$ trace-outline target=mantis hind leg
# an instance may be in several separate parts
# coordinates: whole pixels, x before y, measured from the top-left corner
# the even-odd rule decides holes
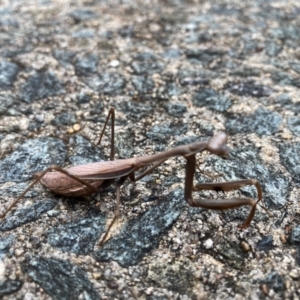
[[[109,112],[106,118],[106,120],[101,133],[100,136],[98,143],[95,145],[99,145],[100,144],[104,133],[109,119],[111,116],[111,144],[110,155],[110,159],[111,161],[114,160],[114,135],[115,117],[115,110],[114,108],[110,108]]]
[[[101,239],[99,243],[99,246],[102,246],[106,240],[107,237],[114,223],[116,222],[120,215],[120,203],[121,205],[120,196],[120,189],[123,184],[127,178],[128,176],[128,175],[121,178],[120,179],[117,184],[116,189],[116,206],[114,215],[113,219],[110,223],[104,235]]]

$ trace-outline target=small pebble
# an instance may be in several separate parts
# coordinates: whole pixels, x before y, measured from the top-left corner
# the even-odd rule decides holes
[[[281,234],[280,237],[281,242],[284,244],[288,243],[287,242],[286,235],[285,234]]]
[[[138,298],[140,295],[138,288],[135,286],[134,285],[131,289],[131,293],[134,298]]]
[[[242,241],[240,245],[243,251],[247,252],[251,250],[250,245],[246,242]]]
[[[20,241],[24,241],[25,239],[25,235],[20,235],[19,238]]]
[[[27,249],[32,249],[32,244],[28,242],[25,243],[27,244],[25,244]]]
[[[204,247],[207,249],[211,249],[213,247],[213,243],[212,239],[209,239],[204,242]]]
[[[292,134],[288,133],[282,133],[281,135],[283,139],[288,139],[289,140],[293,138]]]
[[[74,130],[71,126],[69,129],[68,127],[67,133],[71,134],[74,133]]]
[[[102,274],[99,272],[94,272],[93,274],[93,278],[97,280],[100,279]]]
[[[200,270],[196,271],[194,273],[194,278],[197,279],[201,279],[202,277],[202,271]]]
[[[295,269],[291,270],[291,272],[289,274],[290,277],[294,279],[298,279],[299,277],[299,272]]]
[[[56,210],[49,210],[47,213],[48,216],[51,217],[55,217],[59,215],[60,213],[60,211]]]
[[[81,128],[80,124],[74,124],[73,126],[73,130],[76,132],[80,130]]]
[[[267,285],[265,284],[264,283],[261,287],[262,291],[264,295],[268,295],[269,293],[269,289]]]
[[[112,67],[118,67],[120,63],[119,60],[113,60],[108,64]]]
[[[43,114],[39,114],[35,116],[35,120],[40,123],[43,123],[44,121],[44,115]]]
[[[18,257],[22,256],[24,254],[24,250],[22,249],[16,249],[15,252],[15,256]]]
[[[108,288],[113,289],[117,289],[118,288],[118,284],[114,281],[111,280],[107,282],[107,284]]]
[[[105,270],[104,273],[104,277],[106,280],[110,280],[111,278],[111,268],[110,270],[109,268]]]

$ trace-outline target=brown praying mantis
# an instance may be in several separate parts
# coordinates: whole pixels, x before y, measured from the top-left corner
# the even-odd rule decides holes
[[[7,214],[23,197],[31,188],[39,182],[56,194],[68,197],[75,197],[86,196],[103,191],[113,184],[116,184],[116,207],[114,217],[101,240],[100,245],[104,243],[111,228],[120,214],[120,188],[128,178],[135,183],[158,167],[171,157],[183,156],[186,160],[186,172],[184,192],[185,201],[191,206],[217,210],[231,209],[247,205],[251,207],[250,213],[240,228],[245,228],[249,226],[256,210],[256,206],[262,199],[262,190],[258,181],[254,179],[249,179],[217,183],[203,183],[194,185],[193,181],[196,168],[196,154],[206,150],[211,153],[226,159],[229,156],[227,144],[227,137],[225,133],[221,133],[217,134],[206,141],[201,141],[181,146],[156,154],[125,159],[114,160],[114,127],[115,113],[114,108],[111,108],[107,117],[97,145],[99,145],[110,117],[111,117],[111,138],[110,161],[104,161],[91,163],[65,168],[55,165],[51,166],[42,172],[38,172],[33,175],[35,179],[14,202],[13,201],[0,218],[4,218]],[[248,198],[214,199],[215,200],[203,199],[193,199],[192,192],[205,190],[224,191],[222,192],[238,189],[248,185],[252,185],[256,187],[258,199]],[[136,171],[144,167],[148,167],[146,170],[136,176]]]

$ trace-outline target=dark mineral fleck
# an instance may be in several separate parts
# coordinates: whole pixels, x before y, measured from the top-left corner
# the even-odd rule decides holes
[[[55,74],[51,71],[47,72],[38,72],[28,78],[28,79],[25,83],[21,88],[20,96],[23,101],[27,103],[31,103],[37,100],[48,97],[62,94],[65,92],[61,83],[57,78]]]
[[[133,38],[135,35],[135,30],[134,26],[130,26],[126,25],[127,26],[124,26],[118,30],[118,34],[123,38]]]
[[[76,123],[76,118],[74,113],[70,112],[65,112],[67,113],[63,113],[55,117],[51,122],[51,124],[55,126],[60,127],[63,125],[72,125]]]
[[[75,22],[79,23],[80,22],[91,20],[99,17],[97,13],[92,10],[88,9],[76,9],[74,10],[68,14],[69,16],[73,18]]]
[[[174,117],[183,117],[185,112],[187,111],[187,109],[186,105],[178,103],[169,103],[165,105],[165,109],[168,114]]]
[[[1,171],[0,176],[0,182],[4,182],[11,181],[20,182],[25,181],[31,178],[33,173],[39,171],[43,170],[53,164],[62,165],[66,161],[67,151],[66,147],[62,141],[58,139],[50,137],[44,137],[31,140],[29,140],[18,148],[18,149],[0,161],[0,167]]]
[[[166,199],[142,215],[130,221],[125,225],[120,234],[112,238],[108,241],[98,250],[93,253],[97,261],[106,261],[115,260],[123,267],[135,265],[150,251],[158,245],[161,235],[169,229],[179,216],[183,207],[187,205],[183,200],[183,190],[176,190],[167,196]]]
[[[296,136],[300,136],[300,118],[295,116],[293,116],[288,118],[287,123],[291,132],[295,134]]]
[[[11,94],[3,92],[1,92],[0,95],[0,115],[2,115],[6,113],[8,113],[8,109],[16,102],[16,98]]]
[[[97,72],[98,64],[98,55],[95,53],[87,53],[89,54],[82,55],[77,57],[75,63],[74,63],[76,75],[81,76],[87,76],[91,74],[91,73],[95,73]]]
[[[300,226],[296,226],[292,228],[292,231],[290,237],[290,241],[293,245],[294,244],[300,245]]]
[[[242,269],[244,265],[244,254],[240,247],[236,244],[224,238],[222,241],[218,242],[218,244],[216,247],[217,251],[224,257],[226,263],[227,263],[235,268],[240,269]]]
[[[7,231],[36,220],[40,218],[42,214],[52,209],[56,205],[56,201],[52,200],[43,200],[34,204],[29,207],[19,209],[8,215],[5,219],[0,222],[0,231]]]
[[[96,243],[99,239],[101,235],[105,230],[106,220],[103,214],[98,213],[95,211],[90,211],[86,217],[78,219],[79,220],[69,223],[63,224],[59,224],[56,226],[49,229],[47,233],[47,240],[50,245],[54,247],[59,249],[64,252],[72,252],[78,255],[86,255],[92,251]]]
[[[269,235],[271,236],[265,236],[257,243],[256,247],[257,251],[269,251],[273,249],[274,248],[273,241],[273,236]]]
[[[9,88],[9,87],[13,85],[13,84],[16,79],[17,75],[19,71],[19,67],[15,64],[7,61],[0,61],[0,88],[3,89]]]
[[[136,55],[135,56],[131,66],[134,72],[134,74],[139,75],[151,75],[155,73],[160,73],[162,70],[162,64],[159,62],[154,54],[147,52],[143,52],[145,53],[140,53]]]
[[[40,256],[36,256],[36,257],[23,263],[23,270],[30,278],[41,286],[44,290],[47,293],[55,300],[68,300],[79,299],[80,295],[84,295],[85,299],[98,300],[100,297],[92,284],[89,280],[86,272],[77,266],[72,264],[68,261],[54,258],[48,258]]]
[[[131,80],[133,85],[139,94],[146,94],[151,92],[152,91],[154,87],[154,83],[151,77],[143,76],[135,76],[134,78],[133,76]]]
[[[299,163],[300,159],[300,143],[286,144],[281,143],[279,146],[280,152],[280,160],[283,165],[292,176],[294,181],[296,182],[300,182],[300,167]]]
[[[279,273],[275,271],[271,271],[273,272],[268,273],[266,277],[262,282],[266,284],[271,288],[277,293],[283,292],[285,289],[284,279],[282,277]]]
[[[89,163],[93,162],[97,162],[105,159],[100,147],[92,145],[91,142],[79,135],[77,135],[73,138],[75,139],[73,149],[73,154],[69,157],[69,161],[70,161],[72,165],[80,165]]]
[[[259,84],[258,84],[253,81],[248,81],[244,82],[229,82],[225,87],[225,89],[228,89],[231,93],[236,94],[242,96],[250,96],[259,98],[262,97],[267,97],[272,93],[272,89],[266,86]]]
[[[213,110],[220,112],[222,112],[226,111],[231,107],[232,103],[230,99],[223,95],[221,95],[215,91],[211,89],[205,89],[198,92],[196,92],[193,98],[193,102],[195,106],[200,107],[206,107]]]
[[[74,51],[66,50],[54,49],[53,54],[54,58],[55,58],[59,61],[62,66],[67,67],[71,65],[75,56],[76,56],[76,52]]]
[[[6,280],[8,281],[1,282],[0,285],[0,297],[11,294],[17,291],[22,287],[23,284],[24,283],[18,280]]]
[[[236,114],[229,114],[226,124],[226,130],[229,134],[246,133],[255,133],[259,135],[271,135],[277,132],[279,126],[282,120],[282,116],[263,107],[259,107],[253,114],[247,116],[243,114],[244,115]]]
[[[10,248],[12,245],[15,239],[15,235],[11,234],[10,235],[3,237],[0,238],[0,259],[2,259],[6,253],[8,253]],[[1,287],[0,289],[1,291]]]
[[[120,95],[122,94],[126,84],[125,78],[121,75],[116,73],[107,73],[103,72],[103,73],[96,75],[91,76],[84,78],[85,83],[92,89],[101,94],[116,95]]]
[[[138,120],[147,118],[148,116],[152,114],[153,110],[153,107],[150,105],[146,103],[146,104],[141,103],[132,101],[124,101],[119,104],[120,110],[127,114],[125,115],[132,120]]]
[[[161,125],[154,125],[151,129],[147,131],[146,136],[151,139],[151,140],[160,142],[165,144],[168,143],[168,139],[172,136],[176,136],[184,134],[188,129],[187,124],[177,123],[178,124],[170,123],[169,122]]]

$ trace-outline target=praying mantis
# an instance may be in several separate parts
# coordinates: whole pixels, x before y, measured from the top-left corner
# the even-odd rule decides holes
[[[34,180],[15,201],[14,200],[0,217],[4,218],[16,205],[31,188],[39,182],[56,194],[67,197],[77,197],[86,196],[104,191],[114,183],[116,187],[116,207],[113,219],[110,223],[100,242],[100,246],[105,242],[110,230],[120,214],[120,189],[127,179],[135,182],[147,175],[170,158],[181,156],[186,159],[186,174],[184,186],[184,197],[186,202],[193,207],[200,207],[208,209],[220,210],[231,209],[243,206],[251,206],[248,216],[242,225],[238,226],[242,229],[249,226],[255,213],[257,204],[262,200],[262,191],[260,183],[254,179],[247,179],[228,182],[212,183],[198,183],[194,185],[194,176],[196,169],[196,154],[201,152],[206,151],[226,159],[229,155],[227,144],[227,135],[224,133],[219,133],[205,141],[200,141],[178,147],[162,152],[150,155],[123,159],[114,160],[114,132],[115,110],[111,108],[108,114],[97,145],[100,144],[106,127],[111,117],[111,139],[110,160],[85,164],[67,168],[63,168],[57,165],[53,165],[44,170],[33,175]],[[257,201],[252,198],[211,199],[194,199],[191,192],[205,190],[224,191],[222,192],[238,189],[249,185],[255,186],[257,193]],[[148,168],[136,176],[136,172],[140,169],[146,167]]]

